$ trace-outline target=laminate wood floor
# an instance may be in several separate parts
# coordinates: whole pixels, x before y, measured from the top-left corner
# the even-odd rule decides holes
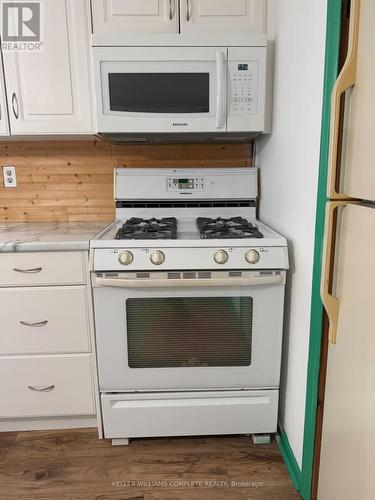
[[[98,440],[96,429],[78,429],[80,430],[37,431],[10,433],[0,433],[0,499],[7,499],[109,499],[140,500],[233,500],[253,499],[272,500],[294,500],[300,498],[293,487],[275,441],[268,445],[254,445],[249,437],[243,436],[144,439],[132,440],[130,446],[111,447],[111,440]]]

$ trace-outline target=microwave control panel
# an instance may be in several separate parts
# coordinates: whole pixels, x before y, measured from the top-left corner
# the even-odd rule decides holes
[[[193,177],[189,178],[173,177],[167,177],[167,191],[204,191],[206,183],[205,177]]]
[[[231,113],[240,115],[242,114],[257,113],[258,71],[258,64],[256,61],[240,62],[236,61],[230,63],[231,87]]]

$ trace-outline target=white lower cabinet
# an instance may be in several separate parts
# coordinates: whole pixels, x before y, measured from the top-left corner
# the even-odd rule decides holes
[[[0,378],[2,382],[0,386],[1,416],[4,418],[64,416],[95,414],[95,407],[91,380],[92,376],[91,357],[88,353],[84,355],[23,357],[13,358],[2,358],[0,365]]]
[[[0,362],[0,430],[19,430],[96,425],[95,410],[98,397],[90,283],[88,279],[88,252],[41,252],[0,254],[0,299],[1,309]]]
[[[74,284],[84,284],[87,280],[87,272],[85,268],[84,262],[86,255],[81,252],[24,252],[20,253],[14,252],[0,255],[0,286],[32,286]]]
[[[88,301],[86,287],[63,286],[65,287],[36,287],[0,289],[0,303],[2,307],[2,334],[0,338],[0,355],[14,355],[25,354],[86,352],[90,350],[88,307]]]

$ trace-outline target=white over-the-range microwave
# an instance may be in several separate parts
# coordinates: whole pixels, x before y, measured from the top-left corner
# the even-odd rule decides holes
[[[263,35],[228,37],[224,40],[219,37],[195,37],[180,35],[155,35],[150,43],[150,37],[122,37],[121,43],[93,47],[97,106],[97,124],[99,135],[114,142],[163,142],[218,141],[245,142],[262,133],[270,132],[271,124],[272,64],[272,49]]]

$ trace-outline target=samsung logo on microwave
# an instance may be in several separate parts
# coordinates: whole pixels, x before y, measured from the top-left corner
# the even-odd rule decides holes
[[[176,125],[176,127],[185,126],[183,127],[188,126],[188,123],[186,122],[173,122],[172,124],[175,128]]]

